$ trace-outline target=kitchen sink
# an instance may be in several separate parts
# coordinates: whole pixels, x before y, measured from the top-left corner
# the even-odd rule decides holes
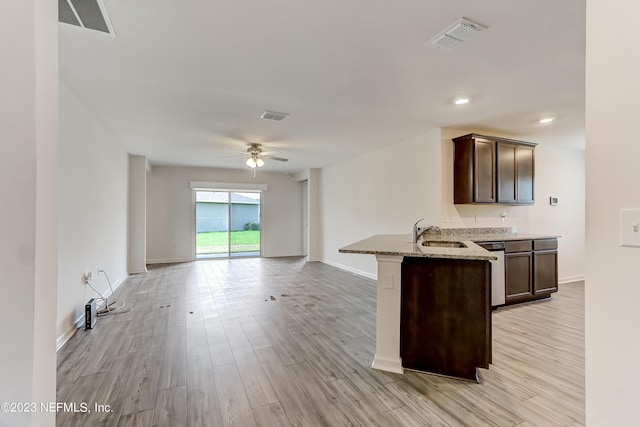
[[[422,242],[422,246],[434,247],[457,248],[464,248],[468,247],[464,243],[457,241],[452,241],[432,240],[426,240]]]

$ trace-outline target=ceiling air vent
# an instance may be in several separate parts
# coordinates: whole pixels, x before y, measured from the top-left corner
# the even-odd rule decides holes
[[[59,22],[94,30],[100,31],[105,33],[114,34],[112,27],[102,0],[58,0],[59,8]]]
[[[445,50],[453,50],[461,45],[466,41],[472,38],[487,27],[462,18],[453,24],[443,31],[442,31],[426,43]]]
[[[268,120],[282,121],[283,120],[290,114],[286,113],[283,113],[266,110],[265,110],[260,117],[260,118]]]

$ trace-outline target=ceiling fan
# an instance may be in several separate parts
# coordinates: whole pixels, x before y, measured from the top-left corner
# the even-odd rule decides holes
[[[253,173],[254,179],[256,175],[256,169],[263,166],[265,164],[265,160],[273,160],[287,163],[288,159],[280,157],[273,156],[273,154],[278,153],[278,151],[262,151],[262,144],[256,143],[249,143],[246,152],[242,152],[246,160],[245,164],[254,170]]]

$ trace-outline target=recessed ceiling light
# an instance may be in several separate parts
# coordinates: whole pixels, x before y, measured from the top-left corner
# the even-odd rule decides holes
[[[462,105],[466,104],[470,102],[471,98],[461,97],[462,98],[457,98],[454,100],[454,104],[457,105]]]
[[[555,117],[546,117],[539,120],[540,125],[541,124],[544,124],[549,123],[555,120]]]

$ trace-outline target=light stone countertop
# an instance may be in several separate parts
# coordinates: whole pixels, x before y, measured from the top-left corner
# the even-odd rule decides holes
[[[348,253],[367,254],[433,258],[463,259],[472,260],[494,260],[498,258],[488,251],[469,240],[451,239],[438,239],[445,240],[460,241],[466,245],[466,248],[431,247],[421,246],[421,242],[412,243],[410,234],[394,235],[375,235],[339,249],[339,253]],[[430,235],[426,240],[433,240]]]
[[[475,242],[522,240],[532,240],[558,238],[558,235],[529,234],[518,233],[507,229],[478,229],[474,231],[466,231],[471,229],[444,229],[441,234],[428,233],[422,236],[424,240],[452,241],[464,243],[467,247],[463,248],[434,247],[422,246],[422,239],[417,243],[411,243],[411,234],[375,235],[339,249],[339,253],[350,253],[435,258],[478,260],[493,260],[498,259],[495,255],[479,246]]]

